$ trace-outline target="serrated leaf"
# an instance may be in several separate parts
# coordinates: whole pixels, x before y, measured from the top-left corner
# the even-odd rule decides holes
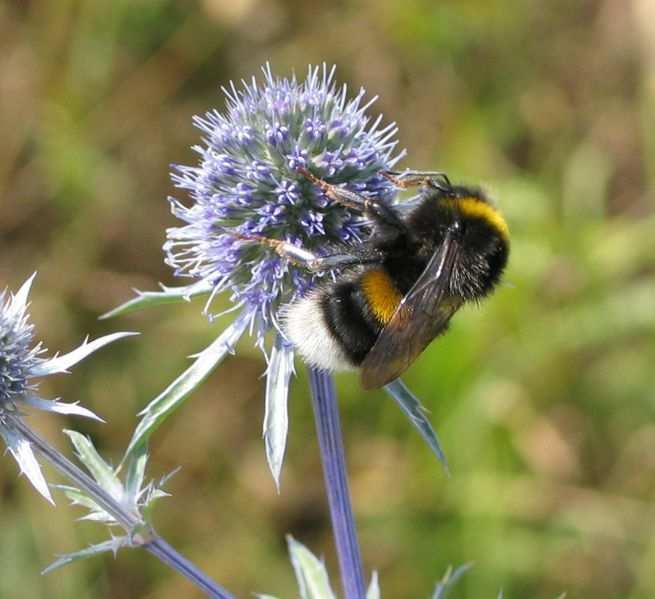
[[[285,453],[288,430],[288,403],[289,381],[293,373],[294,351],[279,333],[277,334],[268,367],[266,378],[265,413],[263,427],[263,435],[267,461],[278,491],[280,487],[280,475]]]
[[[0,432],[6,444],[8,449],[18,464],[21,472],[26,476],[37,491],[48,501],[54,506],[54,503],[47,484],[29,441],[23,437],[20,433],[12,429],[5,427],[1,427]]]
[[[137,296],[131,299],[99,317],[101,319],[106,319],[154,306],[189,301],[194,297],[210,293],[212,289],[212,285],[205,281],[201,281],[192,285],[171,288],[163,286],[163,290],[158,292],[143,291],[135,290]]]
[[[66,373],[68,369],[102,347],[122,338],[139,334],[135,332],[120,332],[101,337],[90,342],[86,339],[81,346],[66,354],[48,359],[31,369],[30,375],[35,377],[42,376],[46,376],[59,373]]]
[[[403,411],[408,417],[412,424],[427,443],[430,448],[442,464],[446,472],[449,473],[447,459],[441,445],[438,437],[426,415],[426,410],[419,401],[400,379],[397,379],[385,386],[385,389],[398,404]]]
[[[118,550],[123,547],[127,547],[130,545],[129,540],[126,536],[116,537],[102,543],[92,545],[85,549],[60,556],[51,564],[41,572],[42,576],[58,568],[78,560],[90,558],[101,553],[111,552],[115,555]]]
[[[445,599],[448,593],[457,583],[462,576],[472,567],[471,562],[460,566],[453,571],[452,567],[449,567],[441,580],[437,583],[431,599]]]
[[[135,430],[126,452],[125,458],[129,458],[135,450],[146,443],[151,434],[161,425],[164,420],[183,404],[187,398],[209,375],[233,349],[235,345],[245,330],[251,318],[251,312],[246,311],[241,313],[223,332],[214,342],[199,354],[190,367],[186,370],[140,413],[142,417]]]
[[[145,471],[148,459],[147,448],[144,444],[135,449],[134,453],[130,457],[128,461],[125,488],[129,503],[136,506],[143,483],[145,475]]]
[[[75,448],[78,458],[85,466],[99,485],[106,491],[115,498],[120,500],[123,495],[123,488],[121,482],[115,474],[113,468],[103,460],[96,450],[91,441],[85,436],[76,431],[70,430],[64,430],[64,432],[71,440]]]
[[[54,485],[54,487],[63,491],[66,496],[71,502],[72,505],[77,506],[81,506],[93,511],[100,511],[101,509],[96,502],[83,492],[76,488],[65,485]]]
[[[108,513],[104,511],[93,511],[77,519],[80,521],[88,521],[100,523],[105,524],[109,524],[116,525],[117,523],[116,519]]]
[[[23,398],[24,403],[42,411],[57,413],[67,415],[76,415],[89,418],[101,422],[105,421],[89,409],[83,407],[76,402],[72,403],[67,403],[54,400],[46,400],[32,395],[28,395]]]
[[[301,599],[336,599],[336,596],[330,587],[328,574],[325,565],[323,561],[314,556],[312,552],[303,545],[288,535],[287,540],[291,559],[300,591]]]

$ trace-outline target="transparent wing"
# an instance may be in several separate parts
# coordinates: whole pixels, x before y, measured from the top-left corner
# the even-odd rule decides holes
[[[456,262],[460,247],[450,231],[437,252],[432,256],[425,269],[413,286],[401,301],[391,319],[383,329],[362,364],[361,378],[363,387],[369,389],[382,387],[400,376],[435,337],[445,330],[450,319],[463,303],[461,299],[449,296],[449,284],[453,266]]]

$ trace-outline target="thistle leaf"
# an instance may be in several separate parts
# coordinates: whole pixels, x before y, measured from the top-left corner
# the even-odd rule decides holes
[[[195,296],[207,294],[211,292],[212,288],[211,284],[204,280],[194,284],[181,287],[163,287],[162,291],[156,292],[135,290],[137,296],[120,305],[99,317],[101,319],[106,319],[154,306],[188,301]]]
[[[379,586],[378,577],[377,571],[373,571],[371,578],[371,581],[367,590],[366,595],[366,599],[381,599],[381,595]]]
[[[128,537],[124,536],[119,537],[115,537],[107,541],[89,546],[85,549],[79,551],[66,554],[59,557],[51,564],[40,573],[43,575],[47,574],[60,567],[79,560],[89,558],[102,553],[111,552],[115,555],[120,548],[131,546]]]
[[[145,444],[136,447],[134,453],[129,457],[125,488],[129,503],[136,505],[143,483],[145,475],[145,471],[148,459],[147,448]]]
[[[312,554],[305,546],[298,542],[288,535],[287,540],[291,559],[300,591],[301,599],[336,599],[336,596],[330,587],[328,574],[324,563]]]
[[[99,485],[113,497],[119,499],[123,496],[122,484],[114,472],[113,468],[103,460],[96,450],[92,443],[87,437],[76,431],[70,430],[64,430],[64,432],[70,439],[75,448],[78,458],[85,466]]]
[[[18,464],[21,472],[27,477],[37,491],[48,501],[54,505],[48,486],[31,446],[30,442],[19,433],[12,429],[1,427],[0,432],[7,445],[8,449]]]
[[[251,318],[250,312],[244,310],[236,320],[231,323],[215,341],[204,350],[198,354],[193,364],[174,381],[139,414],[143,417],[135,429],[124,458],[129,458],[141,445],[145,444],[150,436],[170,414],[180,407],[185,400],[209,375],[222,361],[229,353],[233,353],[235,345],[245,330]]]
[[[76,415],[86,417],[100,422],[104,422],[104,420],[88,409],[76,403],[67,403],[54,400],[47,400],[34,396],[29,395],[22,398],[26,404],[43,411],[57,413],[67,415]]]
[[[397,379],[385,386],[385,390],[398,404],[408,417],[413,426],[416,428],[448,473],[448,466],[447,459],[439,441],[438,437],[426,415],[426,410],[419,401],[400,379]]]
[[[448,593],[457,583],[462,576],[472,567],[472,563],[468,563],[460,566],[454,570],[450,566],[447,570],[442,579],[438,582],[432,595],[432,599],[445,599]]]
[[[100,511],[101,509],[95,501],[86,494],[75,487],[73,487],[66,485],[52,485],[56,488],[64,492],[67,498],[71,501],[71,505],[84,507],[92,511]]]
[[[86,339],[82,345],[69,353],[46,360],[36,366],[30,371],[30,375],[36,377],[41,376],[45,376],[58,373],[66,373],[68,369],[102,347],[124,337],[137,335],[140,333],[132,332],[120,332],[101,337],[90,342]]]
[[[266,404],[263,431],[267,461],[279,493],[280,477],[287,440],[288,428],[288,397],[290,377],[293,373],[294,351],[279,333],[277,334],[272,351],[267,373],[266,386]]]

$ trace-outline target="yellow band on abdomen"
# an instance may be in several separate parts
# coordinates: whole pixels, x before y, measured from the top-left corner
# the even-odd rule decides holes
[[[361,283],[364,294],[367,301],[376,318],[382,325],[386,325],[391,319],[402,298],[402,294],[399,292],[389,274],[384,269],[376,269],[368,271],[362,275]]]

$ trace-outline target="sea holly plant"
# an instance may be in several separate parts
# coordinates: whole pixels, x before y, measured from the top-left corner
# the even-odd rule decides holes
[[[112,528],[121,527],[126,533],[80,551],[59,557],[45,572],[70,562],[108,551],[114,552],[123,547],[142,547],[162,561],[185,576],[210,596],[219,599],[230,599],[231,595],[198,569],[158,536],[150,524],[148,516],[153,503],[165,494],[161,488],[165,479],[160,484],[144,483],[147,455],[144,449],[132,455],[127,462],[127,472],[125,484],[119,479],[117,470],[111,468],[97,453],[89,439],[74,431],[66,431],[76,450],[78,457],[92,475],[86,474],[27,425],[23,412],[32,408],[67,415],[76,415],[102,420],[94,413],[78,404],[45,399],[39,396],[36,379],[54,374],[67,372],[73,366],[98,349],[118,339],[135,334],[126,332],[111,334],[92,341],[85,340],[81,346],[68,353],[47,358],[42,343],[33,341],[34,331],[27,311],[30,288],[34,279],[33,274],[14,295],[6,289],[0,293],[0,434],[21,470],[40,494],[53,504],[53,499],[37,458],[45,460],[72,484],[57,485],[73,502],[89,509],[89,514],[82,519],[100,522]]]
[[[196,166],[175,166],[172,176],[175,186],[188,194],[188,199],[170,199],[173,214],[184,223],[168,229],[164,249],[167,263],[175,269],[175,274],[192,280],[188,285],[143,292],[104,316],[114,316],[150,306],[205,297],[204,312],[211,320],[217,316],[212,307],[216,294],[228,293],[236,318],[210,345],[195,356],[193,364],[144,409],[127,453],[144,443],[159,425],[188,398],[192,391],[220,364],[247,330],[267,356],[265,412],[263,430],[267,460],[278,487],[288,431],[287,402],[290,380],[294,370],[294,349],[286,340],[280,326],[280,308],[335,272],[312,273],[275,253],[271,248],[244,240],[252,235],[282,240],[322,255],[334,244],[357,244],[369,234],[369,223],[359,214],[330,200],[299,171],[307,168],[318,176],[362,194],[395,201],[396,187],[380,173],[392,169],[404,153],[395,153],[397,127],[392,123],[381,127],[382,115],[373,120],[367,113],[376,98],[367,99],[363,88],[351,98],[345,85],[337,87],[334,68],[309,66],[306,79],[277,78],[266,64],[262,84],[255,79],[223,90],[228,103],[225,113],[214,110],[193,119],[203,135],[201,143],[193,147],[200,159]],[[399,379],[386,387],[444,465],[446,457],[420,403]],[[271,331],[273,339],[270,351],[266,346],[266,335]]]
[[[175,167],[172,176],[175,186],[189,196],[183,199],[170,198],[172,212],[184,224],[168,229],[164,249],[167,261],[178,276],[190,279],[189,285],[152,292],[138,292],[137,296],[104,316],[114,316],[142,308],[205,296],[204,313],[212,320],[216,315],[212,300],[221,292],[228,293],[236,318],[212,343],[194,357],[193,363],[144,409],[127,451],[127,457],[144,445],[160,424],[178,408],[234,348],[240,337],[248,330],[267,357],[265,405],[263,431],[267,461],[278,489],[288,430],[287,404],[290,380],[294,371],[294,348],[285,337],[280,324],[281,308],[336,271],[313,273],[276,253],[269,245],[252,241],[257,238],[277,239],[323,256],[335,245],[358,244],[370,234],[370,224],[359,213],[334,202],[305,176],[307,172],[359,194],[394,203],[398,189],[383,173],[392,169],[404,153],[395,153],[397,127],[392,123],[381,127],[382,116],[373,119],[367,114],[375,98],[366,101],[363,88],[351,98],[345,86],[337,87],[333,68],[309,66],[305,80],[275,77],[268,65],[264,66],[262,84],[256,79],[223,90],[228,101],[225,113],[214,110],[193,119],[203,136],[200,144],[193,147],[200,159],[197,165]],[[354,599],[365,597],[363,574],[350,502],[336,398],[330,375],[310,369],[312,396],[326,484],[345,596]],[[384,388],[398,403],[439,459],[445,464],[444,453],[420,403],[399,379]],[[266,341],[269,333],[273,343],[269,350]]]
[[[288,534],[287,541],[291,561],[298,586],[301,599],[337,599],[338,595],[333,591],[324,561],[316,556],[304,545]],[[466,563],[454,568],[449,566],[441,579],[437,582],[429,599],[447,599],[454,596],[452,592],[460,580],[472,567],[472,563]],[[379,584],[377,572],[373,571],[364,599],[382,599],[382,594]],[[258,599],[277,599],[277,597],[267,594],[257,594]],[[497,596],[497,599],[504,599],[502,589]],[[557,599],[566,599],[566,593],[559,595]]]
[[[318,558],[305,546],[289,535],[287,541],[291,561],[298,586],[301,599],[337,599],[338,595],[332,590],[327,569],[323,560]],[[450,591],[471,566],[470,564],[465,564],[455,569],[449,568],[441,579],[436,585],[430,599],[446,599]],[[364,599],[381,599],[381,593],[377,572],[373,572]],[[260,594],[258,599],[278,599],[271,595]]]
[[[29,322],[28,297],[35,275],[31,275],[15,295],[6,289],[0,293],[0,433],[21,471],[44,498],[53,503],[49,489],[34,453],[33,445],[21,432],[22,410],[32,408],[44,411],[68,415],[75,415],[100,420],[94,413],[78,404],[45,399],[39,396],[37,379],[59,373],[65,373],[73,366],[98,349],[121,338],[135,334],[125,332],[108,335],[92,341],[85,340],[78,348],[68,353],[47,358],[45,349],[40,342],[33,343],[34,326]]]

